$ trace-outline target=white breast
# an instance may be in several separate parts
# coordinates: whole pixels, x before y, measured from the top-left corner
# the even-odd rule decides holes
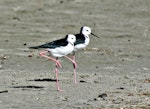
[[[85,43],[83,43],[75,45],[75,51],[81,49],[85,48],[89,43],[90,41],[89,36],[85,36]]]

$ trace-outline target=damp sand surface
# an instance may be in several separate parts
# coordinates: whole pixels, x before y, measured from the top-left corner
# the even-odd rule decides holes
[[[46,0],[0,0],[0,11],[1,9],[0,18],[0,109],[150,109],[150,24],[150,0],[52,0],[54,1]],[[54,70],[55,64],[50,61],[40,57],[38,55],[41,50],[34,50],[28,49],[28,47],[38,45],[61,38],[70,33],[79,33],[80,27],[84,25],[91,27],[93,33],[94,33],[102,38],[100,39],[90,36],[90,43],[86,49],[77,52],[76,59],[78,64],[77,73],[77,78],[78,84],[73,84],[73,67],[70,62],[63,58],[59,59],[63,66],[64,67],[59,69],[59,79],[60,87],[66,91],[62,92],[56,91],[55,75]]]

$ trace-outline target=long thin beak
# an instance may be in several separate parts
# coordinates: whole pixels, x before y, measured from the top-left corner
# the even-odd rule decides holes
[[[98,38],[101,38],[95,35],[95,34],[91,33],[92,35]]]

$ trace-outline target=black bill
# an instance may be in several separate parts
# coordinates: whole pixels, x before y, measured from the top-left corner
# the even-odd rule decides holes
[[[92,33],[91,32],[92,35],[98,38],[101,38],[96,35]]]

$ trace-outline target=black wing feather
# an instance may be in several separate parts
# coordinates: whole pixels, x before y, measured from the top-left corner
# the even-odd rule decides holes
[[[66,41],[66,38],[62,39],[60,39],[55,41],[44,44],[40,45],[41,46],[28,47],[33,49],[44,48],[49,48],[54,49],[61,46],[65,46],[69,43]]]
[[[75,41],[74,45],[80,44],[85,42],[85,38],[83,34],[75,34],[76,38],[76,43]]]

